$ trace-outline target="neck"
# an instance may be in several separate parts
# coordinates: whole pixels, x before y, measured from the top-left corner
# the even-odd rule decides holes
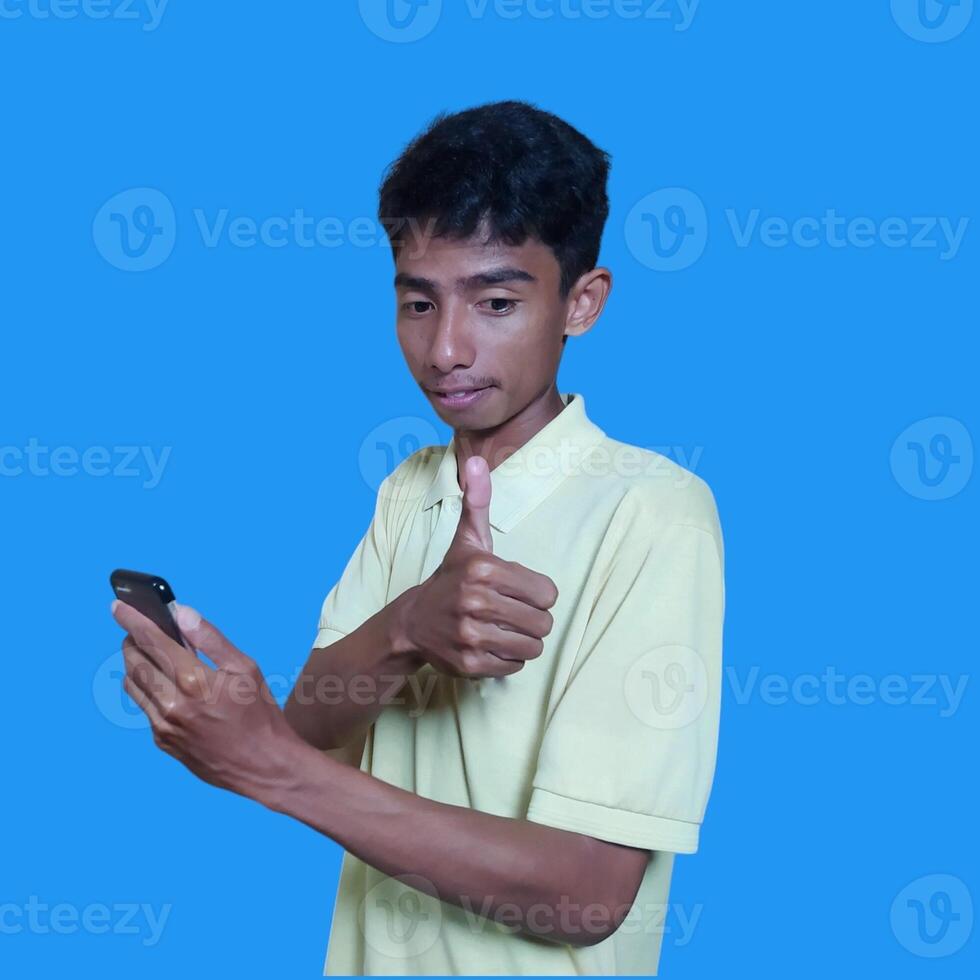
[[[547,389],[530,402],[519,412],[496,427],[482,430],[454,429],[454,436],[458,469],[462,468],[469,457],[479,455],[486,459],[490,471],[516,452],[565,408],[554,381]]]

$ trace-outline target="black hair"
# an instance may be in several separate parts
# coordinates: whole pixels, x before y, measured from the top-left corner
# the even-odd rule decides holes
[[[396,259],[398,243],[397,232],[408,222],[429,223],[426,230],[435,237],[467,238],[485,226],[488,241],[517,246],[532,236],[553,250],[561,272],[560,293],[564,298],[580,275],[596,266],[609,205],[606,186],[611,157],[565,121],[527,102],[510,100],[485,104],[451,114],[439,113],[422,133],[415,137],[387,170],[379,191],[379,218],[385,226]]]

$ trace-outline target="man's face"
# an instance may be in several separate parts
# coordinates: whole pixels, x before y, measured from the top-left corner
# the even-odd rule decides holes
[[[454,429],[477,431],[501,425],[546,391],[555,380],[570,301],[559,296],[560,268],[552,250],[537,240],[528,238],[522,246],[484,245],[479,234],[464,241],[405,234],[396,261],[397,336],[411,373],[425,391],[440,418]],[[437,393],[436,389],[468,389],[470,394],[456,400]]]

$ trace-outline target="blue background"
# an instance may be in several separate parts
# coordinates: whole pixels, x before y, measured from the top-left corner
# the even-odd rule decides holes
[[[321,604],[369,521],[376,485],[375,428],[449,438],[405,368],[394,334],[390,255],[384,246],[206,246],[193,215],[339,217],[373,217],[381,170],[435,113],[508,97],[526,98],[564,117],[614,156],[602,261],[614,271],[614,292],[596,329],[568,343],[558,387],[585,394],[591,417],[614,437],[645,447],[682,447],[717,496],[727,553],[726,678],[718,770],[698,855],[678,858],[670,901],[699,920],[689,943],[665,935],[660,972],[691,977],[744,970],[765,978],[879,971],[888,976],[976,976],[978,939],[934,959],[912,955],[912,925],[889,917],[899,891],[926,875],[951,874],[980,901],[976,816],[977,691],[971,679],[955,713],[939,704],[837,703],[736,696],[755,669],[793,681],[831,666],[843,676],[970,676],[976,655],[977,484],[963,432],[951,427],[960,492],[936,501],[891,456],[898,434],[917,421],[948,416],[977,433],[977,237],[971,223],[954,258],[925,247],[737,244],[726,215],[818,216],[976,219],[978,202],[975,110],[978,20],[943,44],[913,38],[883,2],[702,2],[687,30],[673,21],[568,15],[507,17],[449,2],[428,34],[411,43],[380,39],[352,3],[170,3],[155,31],[123,18],[0,17],[2,318],[0,447],[102,447],[171,447],[163,478],[19,472],[0,477],[5,670],[2,902],[171,904],[161,941],[147,948],[138,936],[0,931],[0,968],[11,974],[170,977],[178,970],[248,977],[320,975],[340,858],[338,847],[300,824],[198,782],[137,728],[111,674],[121,635],[109,616],[108,571],[118,565],[158,571],[273,675],[292,679],[308,653]],[[703,255],[684,269],[653,270],[628,248],[625,224],[632,205],[660,188],[690,189],[704,204]],[[131,273],[111,264],[112,235],[92,225],[105,201],[133,187],[158,189],[175,209],[173,252],[158,266]]]

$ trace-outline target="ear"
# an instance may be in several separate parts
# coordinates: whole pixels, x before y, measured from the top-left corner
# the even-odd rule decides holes
[[[564,335],[569,336],[578,336],[587,332],[599,318],[612,287],[612,275],[610,270],[604,267],[597,267],[581,275],[569,292]]]

